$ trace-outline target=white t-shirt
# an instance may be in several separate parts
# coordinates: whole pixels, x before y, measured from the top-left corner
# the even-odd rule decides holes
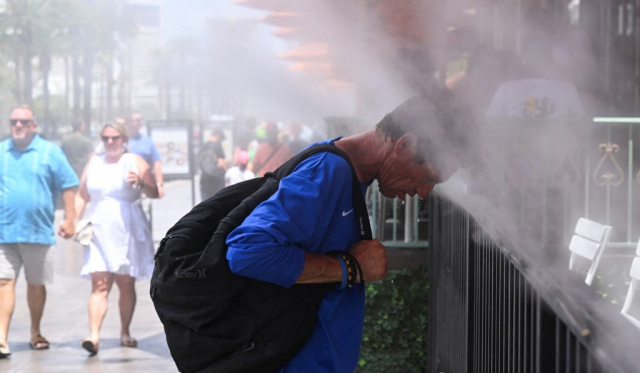
[[[225,174],[225,186],[232,185],[255,177],[254,173],[246,169],[242,172],[239,167],[235,166],[228,169]]]
[[[491,117],[520,117],[543,118],[582,116],[585,112],[580,96],[575,86],[571,82],[540,79],[524,79],[509,81],[501,84],[494,95],[485,115]]]

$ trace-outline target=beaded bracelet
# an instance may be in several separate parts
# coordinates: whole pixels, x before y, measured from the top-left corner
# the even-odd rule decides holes
[[[328,254],[334,255],[338,258],[342,266],[343,280],[340,286],[336,285],[338,289],[345,289],[345,281],[346,283],[346,288],[351,288],[356,282],[359,272],[360,282],[360,291],[362,291],[364,287],[364,280],[361,268],[359,264],[355,258],[349,253],[345,251],[339,251],[335,250],[337,251],[332,251]]]

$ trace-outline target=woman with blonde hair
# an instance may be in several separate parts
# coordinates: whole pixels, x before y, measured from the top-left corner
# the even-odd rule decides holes
[[[151,277],[153,262],[154,249],[150,224],[140,204],[141,193],[145,193],[150,198],[158,198],[158,188],[147,163],[138,155],[126,151],[128,136],[126,129],[121,123],[106,124],[99,133],[104,147],[104,152],[91,158],[85,168],[81,177],[79,189],[76,195],[76,212],[78,217],[82,217],[87,203],[91,202],[85,217],[91,221],[93,231],[91,242],[84,247],[84,264],[81,271],[81,277],[92,279],[92,289],[88,303],[90,336],[82,341],[82,346],[93,355],[98,352],[101,326],[107,311],[107,298],[114,282],[118,286],[120,293],[119,303],[121,323],[121,345],[125,347],[137,347],[137,341],[131,337],[129,329],[136,302],[135,281]]]

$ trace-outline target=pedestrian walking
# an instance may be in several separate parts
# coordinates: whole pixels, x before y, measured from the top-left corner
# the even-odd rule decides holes
[[[279,130],[277,124],[274,122],[268,122],[265,127],[265,141],[259,145],[254,156],[251,170],[258,176],[263,176],[267,172],[273,171],[294,155],[289,146],[289,144],[279,139]]]
[[[200,185],[201,197],[202,201],[208,199],[225,186],[225,180],[226,164],[224,151],[222,146],[222,142],[225,138],[224,132],[220,129],[214,129],[208,141],[203,145],[198,157],[201,170]]]
[[[225,174],[225,186],[229,186],[238,183],[255,177],[255,174],[251,171],[247,169],[249,158],[248,152],[244,150],[241,150],[237,152],[235,159],[235,166],[231,167]]]
[[[94,150],[93,144],[90,138],[85,135],[86,127],[84,121],[80,120],[73,124],[73,132],[64,137],[61,143],[61,148],[74,171],[79,179],[82,173],[82,172]]]
[[[8,340],[9,327],[15,303],[15,283],[23,266],[27,283],[27,299],[31,316],[30,345],[32,349],[48,349],[51,343],[41,334],[40,325],[46,300],[46,284],[51,283],[53,279],[53,252],[52,247],[55,243],[54,224],[55,203],[61,194],[65,215],[57,234],[65,238],[73,237],[75,230],[74,194],[78,179],[62,150],[52,143],[41,138],[37,133],[37,123],[34,118],[33,110],[27,106],[18,106],[12,110],[9,122],[11,137],[0,143],[0,213],[0,295],[0,358],[5,358],[10,355]]]
[[[151,232],[151,227],[140,201],[142,193],[151,198],[158,198],[158,188],[146,161],[138,155],[128,152],[125,146],[129,137],[125,127],[117,123],[105,125],[100,133],[104,148],[104,154],[93,156],[84,170],[76,198],[77,216],[85,216],[92,224],[92,238],[89,244],[84,247],[84,264],[81,270],[81,277],[91,279],[92,287],[88,305],[90,335],[82,341],[82,347],[92,354],[99,352],[100,330],[107,311],[107,298],[115,281],[119,289],[119,303],[121,323],[121,345],[125,347],[137,347],[137,341],[130,335],[130,326],[136,304],[135,281],[149,278],[153,269],[154,247]],[[84,212],[87,202],[91,202],[89,211]]]
[[[158,187],[159,198],[164,197],[164,176],[162,170],[162,164],[160,156],[151,138],[147,135],[140,132],[140,131],[144,124],[144,120],[139,112],[133,112],[125,121],[127,131],[129,132],[128,148],[130,152],[141,156],[148,164],[155,179],[156,184]]]

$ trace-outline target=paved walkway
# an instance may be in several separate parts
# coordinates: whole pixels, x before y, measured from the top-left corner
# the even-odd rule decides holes
[[[16,305],[9,332],[9,343],[12,354],[10,358],[0,360],[0,373],[62,373],[79,372],[102,373],[119,373],[136,372],[171,373],[178,372],[168,351],[162,326],[158,319],[148,294],[149,281],[139,281],[136,286],[138,299],[131,329],[132,336],[138,340],[138,348],[125,348],[120,346],[119,333],[118,291],[115,283],[109,298],[109,306],[102,330],[99,354],[92,357],[81,347],[81,340],[88,336],[88,317],[87,304],[90,291],[90,281],[79,278],[78,274],[82,265],[82,247],[74,242],[60,239],[56,249],[54,284],[47,287],[48,296],[41,328],[43,334],[51,343],[51,349],[40,351],[31,350],[29,346],[29,313],[26,301],[26,284],[22,272],[17,284]],[[166,199],[154,202],[154,239],[159,239],[176,220],[191,208],[190,183],[185,181],[176,181],[167,190]]]
[[[17,302],[9,333],[9,342],[12,353],[11,358],[0,360],[0,373],[27,372],[31,373],[48,372],[52,373],[73,372],[176,372],[177,370],[170,357],[162,327],[156,315],[148,295],[148,281],[137,282],[138,301],[130,333],[140,341],[137,349],[120,347],[119,336],[120,323],[117,303],[118,291],[115,285],[109,298],[109,309],[103,325],[99,354],[92,357],[80,346],[81,340],[88,335],[87,301],[90,290],[90,282],[75,275],[64,273],[69,270],[76,275],[82,263],[81,258],[82,248],[74,244],[60,245],[56,248],[60,253],[57,264],[58,269],[54,283],[48,287],[48,297],[41,328],[43,334],[51,343],[51,349],[40,351],[31,350],[29,346],[29,314],[26,302],[26,288],[24,277],[20,277],[17,288]]]

